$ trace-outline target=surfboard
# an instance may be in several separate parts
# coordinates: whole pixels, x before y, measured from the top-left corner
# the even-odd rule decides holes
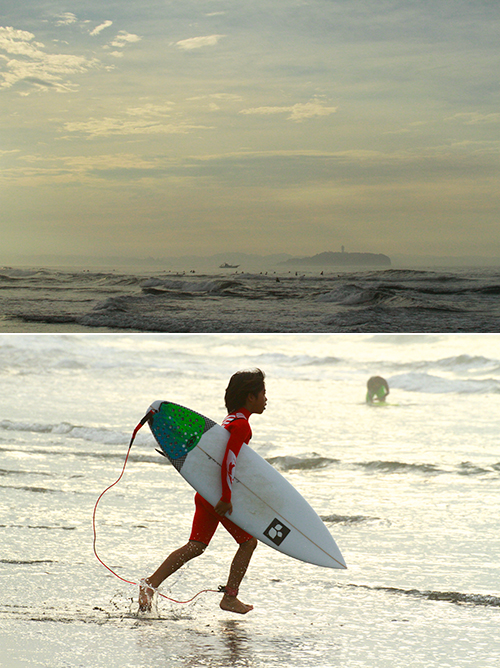
[[[374,407],[382,407],[395,406],[399,406],[399,404],[398,403],[386,402],[375,402],[369,403],[371,402],[365,402],[367,406]]]
[[[305,499],[281,474],[247,444],[243,444],[237,459],[232,490],[233,513],[228,517],[237,525],[268,546],[299,560],[324,567],[342,569],[347,568],[342,554],[324,523]],[[214,421],[190,409],[168,401],[156,401],[149,407],[150,416],[148,422],[153,435],[160,448],[159,452],[165,455],[181,476],[214,507],[220,499],[222,487],[221,482],[221,467],[229,435],[228,431]]]

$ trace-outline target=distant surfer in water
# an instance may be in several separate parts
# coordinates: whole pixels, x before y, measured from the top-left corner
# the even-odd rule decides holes
[[[231,378],[225,393],[225,402],[228,414],[221,425],[230,432],[221,469],[222,495],[215,507],[211,506],[198,492],[195,496],[195,511],[190,538],[186,544],[170,554],[153,575],[142,581],[139,591],[139,611],[150,611],[154,592],[162,582],[190,560],[201,555],[209,544],[220,522],[233,537],[239,546],[231,565],[227,583],[222,589],[224,593],[220,603],[221,609],[242,614],[249,612],[254,607],[240,601],[237,596],[240,584],[246,572],[253,553],[257,545],[257,540],[232,522],[227,516],[232,514],[232,506],[231,502],[233,475],[238,455],[243,443],[248,443],[252,436],[249,419],[253,413],[263,414],[267,402],[264,379],[264,373],[259,369],[249,371],[241,371],[234,374]]]
[[[382,403],[386,401],[386,397],[389,393],[389,386],[386,380],[379,376],[374,376],[369,378],[367,382],[367,386],[366,403],[371,404],[378,402]]]

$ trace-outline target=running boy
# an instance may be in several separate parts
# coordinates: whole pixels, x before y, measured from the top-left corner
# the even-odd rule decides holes
[[[241,614],[245,614],[253,609],[252,605],[245,604],[237,598],[240,584],[246,572],[253,553],[257,545],[257,540],[234,524],[227,516],[232,514],[232,505],[231,501],[233,476],[237,458],[243,443],[248,443],[252,435],[249,420],[250,415],[254,413],[263,414],[267,402],[263,372],[259,368],[252,371],[239,371],[232,376],[225,393],[225,403],[228,413],[222,424],[230,433],[221,469],[222,495],[214,508],[199,493],[195,494],[195,511],[190,538],[186,544],[170,554],[153,575],[142,581],[139,592],[139,611],[150,611],[154,592],[164,580],[193,558],[201,555],[209,544],[220,522],[240,545],[231,565],[229,574],[220,605],[221,609]]]

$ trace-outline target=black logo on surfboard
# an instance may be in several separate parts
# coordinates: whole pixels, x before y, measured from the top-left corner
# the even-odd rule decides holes
[[[267,528],[264,532],[264,535],[270,539],[278,547],[285,539],[291,531],[282,521],[275,518]]]

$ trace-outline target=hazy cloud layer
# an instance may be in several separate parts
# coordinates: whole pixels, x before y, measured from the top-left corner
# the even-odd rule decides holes
[[[337,107],[327,107],[316,101],[312,101],[304,104],[298,103],[292,106],[276,107],[260,107],[240,110],[242,114],[255,114],[259,115],[282,114],[286,114],[288,120],[300,121],[317,116],[327,116],[337,111]]]
[[[346,246],[349,250],[396,253],[500,255],[498,186],[500,130],[498,90],[500,5],[472,0],[372,1],[368,0],[256,0],[252,4],[241,0],[146,0],[139,6],[130,0],[110,4],[89,0],[60,5],[33,0],[23,3],[6,0],[0,32],[1,170],[2,223],[9,232],[7,253],[107,253],[106,247],[93,245],[92,228],[101,230],[100,238],[113,238],[113,255],[205,254],[226,250],[311,254]]]

